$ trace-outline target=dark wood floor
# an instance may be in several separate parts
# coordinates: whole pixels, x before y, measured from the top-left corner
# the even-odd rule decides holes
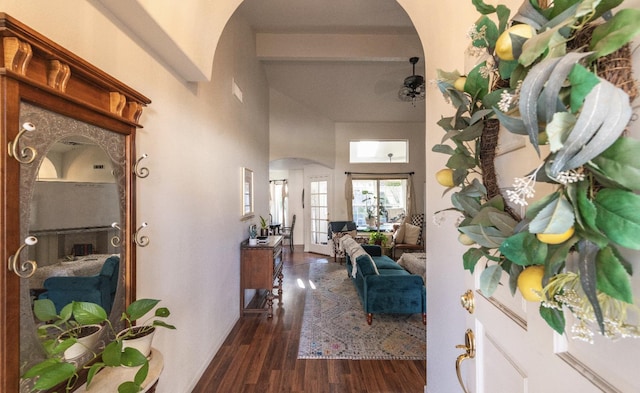
[[[207,369],[193,392],[199,393],[274,392],[284,392],[387,393],[424,393],[426,373],[426,361],[389,360],[335,360],[297,359],[299,336],[302,322],[305,293],[296,283],[299,278],[307,282],[310,263],[334,263],[332,259],[304,252],[299,249],[291,254],[287,248],[284,254],[284,272],[285,278],[282,304],[274,300],[274,318],[267,318],[265,314],[246,315],[240,319]],[[363,312],[363,324],[367,320]]]

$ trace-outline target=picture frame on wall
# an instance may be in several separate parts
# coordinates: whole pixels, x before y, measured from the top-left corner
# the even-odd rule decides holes
[[[245,220],[254,217],[254,194],[253,172],[250,168],[243,167],[241,173],[242,194],[241,197],[242,205],[242,209],[241,220]]]

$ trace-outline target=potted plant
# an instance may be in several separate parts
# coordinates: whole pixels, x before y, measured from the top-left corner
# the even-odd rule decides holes
[[[149,370],[149,363],[148,358],[151,348],[151,343],[156,327],[162,327],[174,330],[175,326],[168,324],[161,319],[170,316],[170,310],[165,307],[157,308],[153,315],[138,325],[133,325],[154,309],[160,301],[156,299],[140,299],[131,303],[122,315],[121,320],[125,321],[125,328],[116,335],[114,340],[103,349],[101,361],[91,365],[87,379],[87,387],[89,387],[92,380],[98,371],[105,367],[111,367],[126,366],[130,367],[141,366],[132,381],[123,382],[119,387],[119,393],[130,393],[139,392]]]
[[[373,244],[382,246],[382,247],[386,246],[387,241],[387,237],[384,233],[377,231],[375,232],[371,232],[370,235],[369,240],[369,244]]]
[[[84,368],[88,369],[87,380],[88,388],[96,374],[104,367],[116,367],[125,366],[130,367],[141,366],[134,376],[134,380],[121,383],[118,389],[118,393],[132,393],[139,392],[149,370],[148,352],[144,353],[131,344],[130,340],[142,337],[153,336],[156,327],[176,328],[160,320],[169,316],[170,312],[167,307],[157,308],[152,316],[139,325],[133,325],[155,308],[159,301],[155,299],[140,299],[131,303],[122,315],[121,320],[125,322],[125,328],[117,334],[104,309],[97,304],[85,302],[74,302],[64,307],[59,316],[54,314],[56,320],[72,321],[74,327],[90,325],[96,323],[105,323],[111,331],[111,336],[116,338],[100,351],[93,353],[93,357]],[[53,341],[49,340],[44,342],[46,357],[43,361],[33,366],[22,377],[29,378],[38,377],[34,385],[34,390],[46,390],[66,382],[65,391],[70,392],[78,379],[78,369],[71,363],[66,362],[62,354],[67,348],[78,341],[74,337],[61,341],[57,340]]]
[[[74,305],[71,303],[62,309],[59,316],[56,312],[55,304],[49,299],[39,299],[34,301],[34,314],[38,320],[45,323],[45,324],[38,327],[38,334],[46,340],[45,350],[59,345],[67,347],[63,352],[65,360],[74,359],[93,349],[98,339],[103,328],[103,323],[106,318],[106,313],[103,315],[81,313],[82,303],[75,304],[77,318],[74,317],[73,309]],[[86,316],[90,316],[89,320]]]
[[[65,390],[69,391],[73,388],[78,377],[77,369],[74,364],[66,361],[72,358],[78,357],[87,352],[95,350],[94,346],[106,321],[108,323],[107,313],[103,308],[93,303],[83,302],[73,302],[63,307],[58,315],[51,299],[40,299],[34,301],[34,313],[37,319],[46,323],[38,327],[38,334],[43,340],[43,348],[45,352],[45,359],[32,367],[24,374],[23,378],[38,377],[33,387],[36,390],[49,389],[66,381]],[[93,331],[93,333],[85,337],[83,333]],[[89,342],[82,343],[82,340],[88,337]],[[98,352],[93,352],[94,359],[98,356]],[[99,326],[97,333],[92,327]]]
[[[266,219],[261,216],[260,217],[260,226],[261,224],[260,234],[263,238],[264,237],[268,236],[269,233],[268,224],[266,220]]]

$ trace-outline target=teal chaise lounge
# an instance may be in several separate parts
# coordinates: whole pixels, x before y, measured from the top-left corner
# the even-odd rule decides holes
[[[380,246],[359,244],[348,235],[341,239],[342,245],[346,252],[346,266],[349,276],[356,287],[367,317],[367,323],[372,324],[373,314],[408,314],[421,313],[423,317],[423,323],[426,324],[426,293],[425,284],[422,277],[408,272],[389,257],[382,255],[382,250]]]

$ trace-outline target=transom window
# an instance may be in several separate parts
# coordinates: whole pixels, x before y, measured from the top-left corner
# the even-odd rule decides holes
[[[350,163],[408,163],[408,140],[354,140],[350,142]]]

